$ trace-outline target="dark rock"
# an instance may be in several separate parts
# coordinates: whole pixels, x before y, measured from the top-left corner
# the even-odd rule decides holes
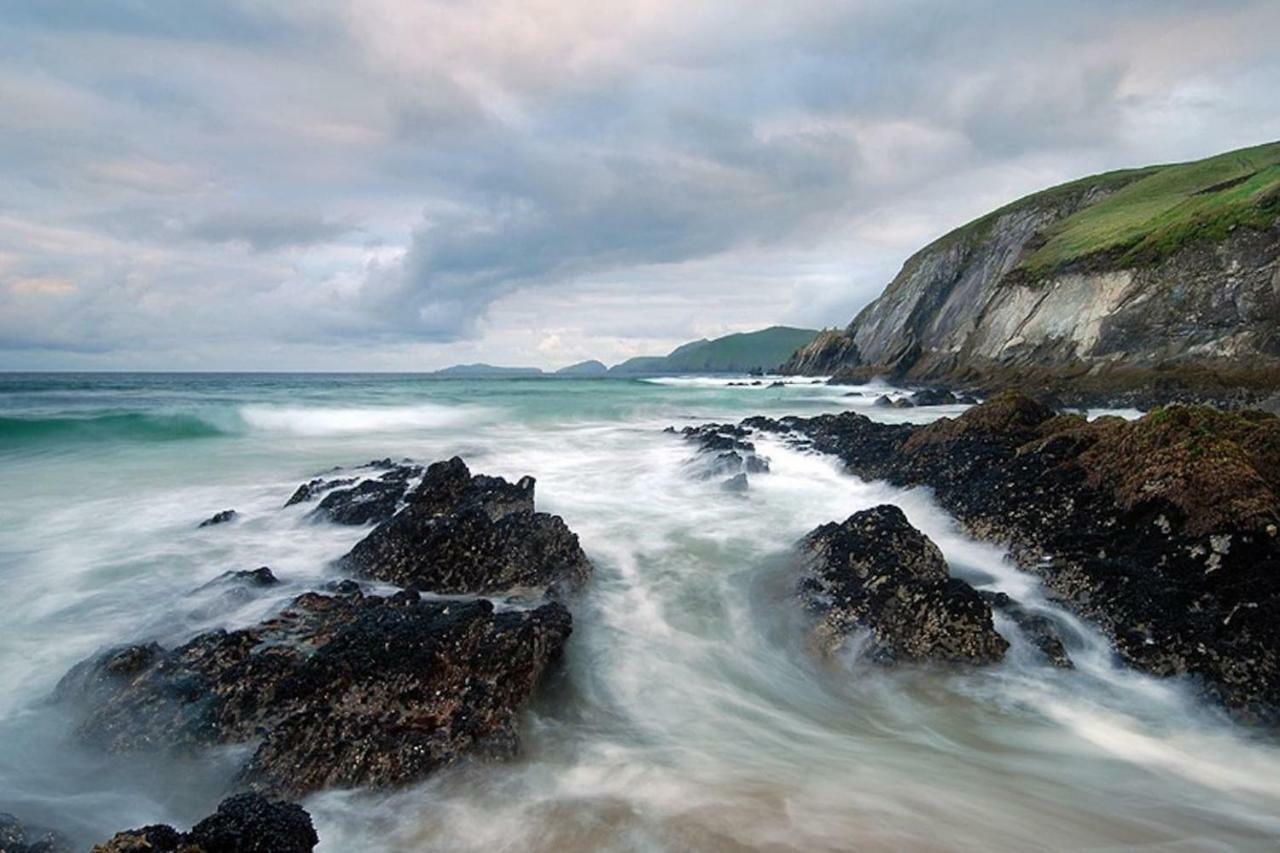
[[[246,630],[208,632],[171,651],[152,643],[110,651],[77,665],[59,683],[55,696],[81,713],[78,736],[108,751],[195,750],[216,744],[259,743],[241,774],[243,782],[255,788],[294,798],[328,787],[381,786],[406,784],[466,755],[510,754],[516,747],[516,717],[548,666],[558,658],[572,627],[569,612],[556,602],[533,609],[496,612],[491,601],[424,601],[412,590],[387,597],[306,593],[278,616]]]
[[[956,399],[956,403],[963,405],[976,405],[979,401],[971,395],[967,394],[959,394]]]
[[[362,525],[386,520],[395,513],[408,488],[408,482],[400,480],[365,479],[351,487],[330,490],[311,513],[310,517],[347,525]]]
[[[227,572],[216,580],[239,582],[249,586],[260,587],[268,587],[277,585],[281,582],[276,578],[269,567],[264,566],[251,570],[240,570]]]
[[[460,458],[430,465],[420,485],[406,496],[407,506],[375,529],[339,561],[342,566],[362,576],[440,593],[483,594],[521,590],[567,594],[582,586],[592,569],[577,539],[560,517],[534,511],[534,478],[526,477],[512,485],[502,478],[472,475]]]
[[[914,392],[909,400],[916,406],[954,405],[957,401],[956,396],[948,390],[939,388],[927,388]]]
[[[26,826],[11,814],[0,813],[0,853],[70,853],[74,849],[69,841],[56,832],[46,829],[38,829]]]
[[[188,833],[180,833],[168,825],[155,825],[119,833],[108,841],[93,848],[93,853],[310,853],[319,842],[309,814],[299,806],[281,801],[273,802],[258,794],[248,793],[231,797],[221,803],[214,814],[197,823]]]
[[[1158,676],[1190,676],[1206,695],[1247,721],[1280,725],[1280,418],[1257,412],[1230,413],[1203,407],[1172,406],[1153,411],[1137,421],[1060,415],[1036,399],[1017,394],[999,394],[957,416],[921,426],[880,424],[852,412],[813,418],[747,419],[742,427],[775,431],[787,440],[839,456],[854,475],[907,487],[928,486],[939,503],[979,538],[1008,544],[1017,564],[1039,575],[1058,602],[1101,628],[1124,662]]]
[[[773,381],[768,387],[772,388],[777,387],[785,387],[787,383],[780,381]]]
[[[809,534],[802,543],[813,559],[810,569],[799,590],[812,611],[822,616],[817,633],[828,650],[836,648],[852,633],[863,629],[871,633],[870,658],[881,663],[929,660],[980,664],[1001,660],[1009,644],[994,630],[990,607],[972,587],[960,579],[950,577],[942,553],[932,541],[909,524],[901,510],[888,504],[853,514],[842,523],[825,524]]]
[[[223,524],[230,522],[236,518],[238,513],[233,509],[227,509],[217,513],[199,524],[200,528]]]
[[[893,406],[893,400],[886,395],[879,395],[873,402],[873,406],[885,408]]]
[[[682,431],[683,438],[698,445],[700,450],[710,452],[718,451],[709,466],[704,467],[704,476],[709,477],[728,475],[732,476],[741,473],[766,473],[770,470],[768,459],[757,453],[754,443],[748,440],[752,430],[739,426],[720,424],[709,424],[697,427],[685,427]]]
[[[349,478],[335,478],[329,479],[317,478],[299,486],[288,500],[283,504],[286,508],[299,503],[310,502],[320,495],[335,488],[352,484],[358,479],[350,476]]]
[[[722,488],[727,491],[738,493],[746,492],[749,487],[748,476],[744,473],[740,473],[722,482]]]
[[[302,484],[286,502],[285,507],[311,501],[323,495],[318,505],[309,513],[309,517],[346,525],[362,525],[384,521],[396,512],[414,480],[423,475],[423,468],[409,460],[398,462],[387,458],[373,461],[359,467],[381,471],[375,476],[340,477],[328,479],[318,478]]]
[[[1066,669],[1074,668],[1074,664],[1066,650],[1059,628],[1055,621],[1043,614],[1030,609],[1015,601],[1004,592],[981,591],[980,595],[993,607],[1010,618],[1053,666]]]
[[[893,400],[890,405],[893,408],[903,409],[916,407],[910,398],[903,397]]]

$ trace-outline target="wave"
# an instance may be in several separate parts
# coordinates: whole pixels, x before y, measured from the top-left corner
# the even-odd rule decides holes
[[[181,440],[212,437],[225,434],[224,429],[195,415],[176,414],[111,413],[85,416],[24,417],[0,417],[0,448],[55,441],[104,441],[115,440],[152,441]]]
[[[475,421],[481,413],[479,409],[426,404],[409,406],[389,407],[301,407],[245,406],[239,410],[240,417],[250,428],[289,433],[302,436],[325,436],[358,433],[383,432],[452,427]]]

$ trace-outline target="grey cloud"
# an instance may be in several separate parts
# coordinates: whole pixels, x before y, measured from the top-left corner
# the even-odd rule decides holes
[[[190,346],[238,360],[279,349],[376,365],[424,340],[438,354],[528,339],[530,322],[623,340],[689,316],[686,328],[786,321],[843,325],[919,242],[1020,193],[1091,171],[1203,154],[1280,135],[1280,61],[1262,35],[1280,26],[1280,6],[1262,2],[916,2],[801,0],[752,8],[726,1],[626,15],[583,0],[546,0],[495,0],[484,5],[380,0],[260,4],[105,0],[93,3],[18,3],[0,21],[0,186],[0,347],[55,351],[158,352]],[[73,294],[17,293],[13,281],[53,273],[76,284]]]
[[[258,252],[330,242],[356,229],[351,224],[320,217],[288,213],[229,212],[207,216],[183,227],[180,232],[189,238],[214,243],[241,243]]]

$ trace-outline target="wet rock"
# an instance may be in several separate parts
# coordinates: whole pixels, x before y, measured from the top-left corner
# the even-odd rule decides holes
[[[839,456],[853,474],[906,487],[923,486],[976,537],[1009,545],[1011,557],[1023,568],[1039,575],[1057,601],[1103,630],[1124,662],[1156,676],[1189,676],[1209,699],[1222,703],[1244,721],[1280,725],[1280,453],[1280,418],[1259,412],[1225,412],[1198,406],[1164,406],[1135,421],[1062,415],[1037,398],[1001,393],[955,417],[920,426],[881,424],[851,412],[813,418],[747,419],[742,427],[775,432],[788,441]]]
[[[728,475],[766,473],[770,470],[768,459],[757,452],[754,443],[749,440],[751,430],[740,426],[721,424],[709,424],[696,427],[685,427],[681,432],[685,440],[693,442],[703,451],[715,454],[710,464],[704,467],[704,476],[709,477]]]
[[[956,396],[948,390],[939,388],[927,388],[914,392],[909,399],[916,406],[931,406],[956,404],[957,400]]]
[[[556,602],[530,610],[497,611],[489,600],[424,601],[412,590],[387,597],[362,595],[358,590],[345,595],[304,594],[274,618],[244,630],[207,632],[172,650],[150,643],[112,650],[79,664],[60,681],[55,696],[80,714],[79,737],[108,751],[196,750],[217,744],[258,743],[240,776],[244,785],[293,798],[328,787],[385,786],[409,783],[467,755],[509,755],[517,748],[516,717],[549,665],[559,657],[572,626],[569,612]]]
[[[740,473],[722,482],[722,488],[726,491],[737,493],[743,493],[747,491],[749,487],[748,475],[744,473]]]
[[[55,831],[30,827],[23,824],[13,815],[6,813],[0,813],[0,853],[72,853],[73,848],[69,841]]]
[[[770,383],[768,387],[772,388],[781,387],[785,387],[786,383],[782,381],[775,381]]]
[[[215,579],[214,583],[223,582],[239,583],[247,586],[264,588],[274,586],[280,583],[269,567],[263,566],[256,569],[230,571]]]
[[[893,406],[893,400],[886,395],[880,395],[873,401],[872,405],[876,407],[887,408]]]
[[[92,853],[310,853],[319,842],[309,814],[299,806],[281,801],[270,801],[258,794],[250,793],[231,797],[220,804],[215,813],[196,824],[188,833],[180,833],[168,825],[155,825],[119,833],[108,841],[94,847]]]
[[[864,630],[870,633],[869,657],[880,663],[926,660],[981,664],[1001,660],[1009,644],[994,630],[990,605],[965,581],[950,577],[942,553],[930,539],[910,525],[900,509],[886,504],[854,514],[840,524],[828,523],[811,532],[802,542],[812,558],[810,568],[799,589],[810,610],[820,615],[818,638],[829,651],[839,647],[850,634]]]
[[[349,488],[334,489],[328,492],[308,517],[340,524],[357,526],[386,520],[396,512],[408,488],[407,481],[400,480],[366,479]]]
[[[341,566],[361,576],[445,594],[485,594],[515,591],[570,593],[582,585],[592,570],[578,540],[559,516],[534,511],[534,478],[526,477],[513,484],[501,478],[472,474],[460,458],[430,465],[420,485],[406,496],[406,507],[375,529],[339,561]]]
[[[980,595],[994,608],[1009,617],[1053,666],[1066,669],[1074,668],[1074,664],[1066,650],[1059,628],[1055,621],[1043,614],[1030,609],[1015,601],[1004,592],[981,591]]]
[[[316,478],[299,486],[283,506],[286,508],[301,503],[310,502],[322,494],[330,490],[355,483],[358,478],[352,477],[332,479]]]
[[[233,509],[226,509],[215,514],[198,525],[201,528],[228,523],[234,520],[237,516],[237,512]]]
[[[976,405],[979,401],[972,395],[963,393],[958,395],[957,394],[956,403],[963,405]]]
[[[910,408],[914,408],[915,406],[911,399],[903,397],[893,400],[891,404],[892,408],[903,409]]]
[[[301,485],[285,503],[286,507],[320,498],[318,505],[307,515],[311,518],[341,524],[357,526],[384,521],[396,512],[414,480],[422,476],[423,468],[409,460],[397,462],[387,458],[373,461],[359,467],[379,472],[375,475],[331,478],[317,478]]]

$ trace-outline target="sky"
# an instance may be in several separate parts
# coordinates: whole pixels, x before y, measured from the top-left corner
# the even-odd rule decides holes
[[[790,0],[786,3],[641,0],[313,0],[253,3],[236,0],[6,0],[0,7],[0,369],[321,370],[426,370],[471,361],[548,367],[666,352],[681,342],[772,325],[845,326],[919,246],[1000,204],[1049,185],[1107,169],[1194,158],[1280,138],[1280,2]]]

